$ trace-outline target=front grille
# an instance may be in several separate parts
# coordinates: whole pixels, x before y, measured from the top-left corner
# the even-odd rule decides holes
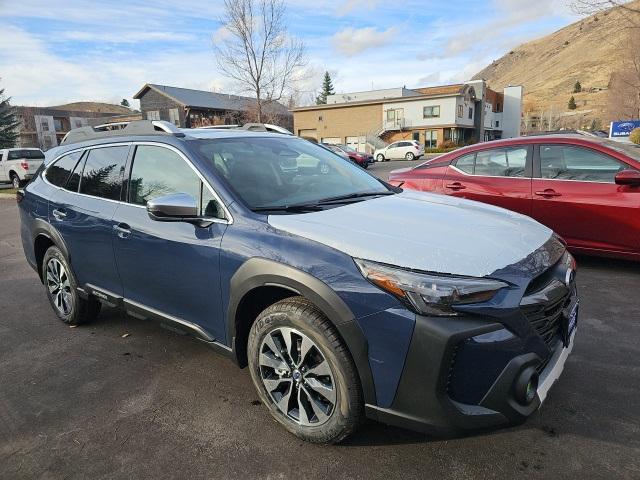
[[[522,307],[523,312],[532,327],[550,349],[554,347],[555,339],[561,327],[562,311],[564,307],[569,300],[569,293],[553,302],[541,304],[530,305]]]

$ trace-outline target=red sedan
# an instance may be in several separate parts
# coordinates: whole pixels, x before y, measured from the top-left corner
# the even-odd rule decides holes
[[[436,158],[413,168],[393,171],[389,177],[390,183],[404,188],[446,194],[484,202],[512,210],[530,216],[554,230],[564,238],[572,250],[581,253],[640,260],[640,147],[606,140],[579,136],[554,136],[524,137],[483,143],[463,148]]]

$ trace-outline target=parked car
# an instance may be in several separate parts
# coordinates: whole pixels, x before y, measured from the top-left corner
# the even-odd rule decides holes
[[[392,143],[385,147],[375,150],[374,154],[374,158],[379,162],[391,160],[399,160],[403,159],[409,161],[417,159],[424,155],[424,147],[417,140],[408,140],[404,141],[400,141]]]
[[[43,283],[54,313],[66,324],[78,325],[96,318],[102,304],[118,306],[138,318],[153,319],[194,336],[249,370],[258,395],[276,421],[299,437],[312,442],[339,442],[355,430],[365,416],[387,423],[435,433],[461,432],[522,421],[538,409],[562,370],[574,344],[578,308],[574,261],[559,238],[549,229],[524,216],[474,202],[417,192],[401,192],[317,145],[293,136],[235,130],[180,130],[170,124],[142,121],[115,132],[94,132],[88,127],[71,132],[43,169],[17,196],[25,256]],[[292,169],[291,158],[304,160]]]
[[[18,188],[31,178],[43,162],[45,157],[43,151],[37,148],[10,148],[0,150],[0,182],[8,182],[12,183],[14,188]]]
[[[334,153],[335,153],[341,157],[346,160],[351,160],[349,156],[341,149],[336,145],[332,144],[323,143],[320,145],[328,149]]]
[[[557,136],[527,137],[489,142],[467,147],[439,157],[414,168],[391,172],[389,179],[391,183],[409,189],[434,192],[488,203],[530,216],[559,233],[574,252],[640,260],[640,149],[636,146],[585,136]]]
[[[369,164],[373,163],[373,156],[369,154],[360,152],[347,145],[337,144],[335,146],[347,155],[349,159],[355,163],[363,168],[368,168]]]

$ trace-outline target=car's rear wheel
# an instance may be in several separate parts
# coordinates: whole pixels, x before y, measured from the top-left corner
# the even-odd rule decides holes
[[[385,158],[383,154],[378,154],[376,158],[376,159],[378,162],[382,162],[386,159]]]
[[[51,246],[45,253],[42,265],[42,276],[50,303],[57,316],[64,322],[70,325],[78,325],[93,320],[99,314],[101,306],[99,301],[91,298],[83,299],[78,294],[76,280],[66,259],[58,247]]]
[[[253,382],[263,403],[268,407],[272,416],[289,431],[304,440],[316,443],[335,443],[344,439],[356,429],[363,417],[363,403],[361,389],[353,361],[348,351],[330,322],[318,308],[302,297],[292,297],[276,303],[262,312],[251,327],[248,343],[249,365]]]
[[[11,182],[14,189],[16,189],[20,188],[21,184],[21,182],[17,174],[13,173],[11,175]]]
[[[415,155],[411,152],[407,152],[405,156],[405,159],[408,161],[413,161],[415,159]]]

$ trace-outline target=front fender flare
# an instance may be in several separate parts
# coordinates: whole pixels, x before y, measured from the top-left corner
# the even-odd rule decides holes
[[[325,283],[308,273],[293,267],[268,259],[255,257],[248,260],[235,272],[230,282],[230,297],[227,317],[228,337],[231,341],[234,352],[238,350],[236,343],[236,316],[238,308],[243,298],[253,289],[264,286],[280,287],[291,291],[309,300],[321,310],[335,327],[345,343],[355,363],[361,383],[365,402],[369,404],[376,404],[374,385],[368,358],[368,344],[363,332],[350,309],[342,299]]]

